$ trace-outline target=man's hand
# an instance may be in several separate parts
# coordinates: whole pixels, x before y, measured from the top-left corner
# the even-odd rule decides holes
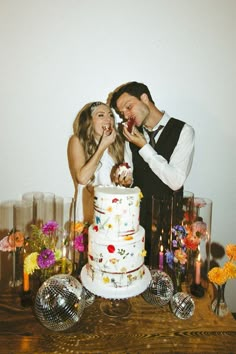
[[[129,132],[126,126],[124,125],[123,129],[123,133],[125,137],[127,140],[140,148],[142,148],[147,142],[145,138],[142,133],[140,133],[136,127],[133,128],[132,133],[129,133]]]

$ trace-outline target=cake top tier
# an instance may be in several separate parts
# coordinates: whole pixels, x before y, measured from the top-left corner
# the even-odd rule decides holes
[[[97,185],[99,186],[95,186],[95,197],[98,193],[102,193],[110,195],[120,195],[118,196],[127,195],[138,195],[140,199],[142,196],[140,189],[137,187],[132,188],[128,188],[120,186],[107,186]]]
[[[135,233],[138,229],[139,225],[139,221],[140,201],[142,197],[141,191],[138,187],[130,188],[110,186],[95,186],[94,205],[94,224],[99,231],[108,233],[112,237],[122,236]]]

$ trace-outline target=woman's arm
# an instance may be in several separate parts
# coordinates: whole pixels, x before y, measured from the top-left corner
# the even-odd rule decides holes
[[[114,129],[111,134],[107,135],[103,134],[99,143],[97,149],[90,159],[86,162],[85,156],[84,149],[77,136],[74,135],[69,139],[67,152],[68,156],[68,161],[71,174],[73,180],[80,184],[86,185],[94,174],[96,170],[100,160],[106,148],[115,141],[116,133]]]

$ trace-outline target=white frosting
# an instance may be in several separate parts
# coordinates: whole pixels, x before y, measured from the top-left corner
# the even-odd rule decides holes
[[[109,286],[117,286],[115,287],[125,286],[142,277],[142,267],[144,262],[145,246],[144,242],[145,240],[145,231],[141,226],[138,232],[131,236],[124,237],[112,242],[103,234],[94,230],[92,226],[90,226],[89,231],[88,260],[90,267],[89,275],[93,278],[99,277],[103,283],[105,283]]]
[[[104,233],[111,238],[115,240],[119,236],[134,234],[138,230],[139,224],[140,201],[141,197],[141,193],[139,187],[132,188],[105,186],[95,187],[94,210],[94,223],[100,232]]]
[[[112,287],[108,287],[107,284],[102,283],[100,279],[93,279],[89,276],[88,271],[88,264],[83,267],[81,274],[81,279],[84,286],[91,292],[95,294],[104,298],[111,299],[124,299],[139,295],[147,289],[150,283],[151,279],[151,275],[149,269],[145,266],[142,267],[143,271],[143,275],[142,278],[135,282],[134,282],[127,286],[120,288]]]

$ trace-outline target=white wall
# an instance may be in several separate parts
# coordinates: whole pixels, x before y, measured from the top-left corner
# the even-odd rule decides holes
[[[68,138],[72,132],[72,123],[77,113],[84,104],[93,100],[106,100],[108,93],[122,83],[132,80],[144,82],[149,86],[158,107],[166,110],[170,114],[186,121],[194,127],[196,132],[196,150],[193,168],[184,189],[193,191],[196,195],[213,199],[212,239],[224,245],[235,242],[235,160],[234,144],[236,124],[233,109],[235,102],[235,86],[236,0],[122,0],[118,1],[106,0],[0,0],[0,92],[1,96],[0,113],[1,128],[0,133],[0,200],[20,198],[23,192],[32,191],[54,192],[58,195],[68,196],[73,194],[73,187],[68,168],[66,150]],[[236,280],[227,283],[227,300],[231,310],[236,312],[236,304],[233,294],[236,288]]]

